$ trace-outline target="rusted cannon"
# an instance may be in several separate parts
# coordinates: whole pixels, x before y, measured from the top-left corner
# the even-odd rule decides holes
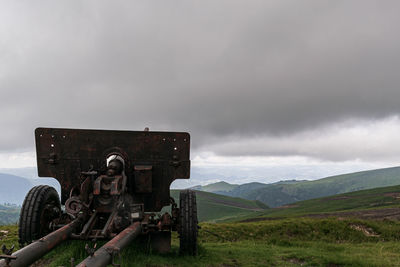
[[[56,190],[48,185],[36,186],[29,191],[22,206],[19,224],[19,241],[21,249],[10,255],[4,255],[0,262],[0,266],[29,266],[57,245],[68,239],[93,240],[111,240],[97,250],[88,247],[89,257],[77,266],[107,266],[120,251],[127,246],[139,235],[147,235],[153,249],[162,252],[170,251],[171,244],[171,231],[178,231],[180,240],[180,254],[197,255],[197,214],[195,193],[190,190],[180,191],[180,207],[170,196],[170,184],[176,179],[188,179],[190,175],[190,134],[180,132],[120,131],[37,128],[35,132],[38,173],[40,177],[55,177],[61,185],[61,201]],[[160,213],[164,206],[171,206],[171,213]]]

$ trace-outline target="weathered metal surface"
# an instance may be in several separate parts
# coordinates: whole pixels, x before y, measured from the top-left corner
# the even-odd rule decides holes
[[[135,187],[135,193],[151,193],[152,191],[152,166],[134,166]]]
[[[170,196],[169,188],[172,181],[179,178],[190,178],[190,137],[188,133],[172,132],[145,132],[69,129],[37,128],[35,132],[38,172],[40,177],[54,177],[61,183],[62,201],[66,211],[47,224],[53,229],[59,229],[11,255],[5,255],[0,262],[0,267],[6,266],[12,258],[11,266],[28,266],[67,238],[78,239],[112,239],[98,250],[87,247],[91,255],[77,266],[106,266],[114,261],[115,256],[139,234],[148,235],[153,249],[162,252],[170,251],[171,231],[177,231],[182,216],[176,203]],[[161,217],[156,214],[166,205],[171,205],[171,215],[165,212]]]
[[[176,179],[185,179],[190,177],[190,134],[181,132],[120,131],[43,128],[37,128],[35,132],[38,171],[39,177],[54,177],[61,183],[61,201],[63,205],[68,198],[71,189],[83,183],[81,173],[91,170],[105,171],[107,157],[112,154],[121,155],[125,160],[125,173],[127,177],[128,193],[134,194],[137,201],[143,203],[146,211],[160,211],[162,207],[169,204],[169,186]],[[147,170],[143,176],[136,173],[139,177],[135,177],[135,166],[151,166],[151,173]],[[136,192],[137,187],[136,178],[145,181],[145,185]]]
[[[112,262],[114,256],[120,252],[124,248],[132,242],[142,231],[142,227],[140,222],[135,222],[124,230],[111,240],[104,245],[99,249],[91,256],[87,257],[84,261],[77,265],[77,267],[95,267],[93,266],[99,267],[106,266]]]
[[[17,258],[9,263],[9,266],[16,267],[25,267],[30,265],[43,256],[52,249],[60,243],[68,239],[71,234],[81,223],[81,219],[77,219],[55,231],[23,248],[10,255]],[[0,267],[8,266],[4,259],[0,261]]]
[[[110,177],[106,175],[102,175],[95,180],[94,185],[93,194],[96,195],[100,195],[102,191],[110,195],[121,195],[123,190],[122,191],[123,181],[123,176],[121,175]],[[106,181],[109,180],[109,182]]]

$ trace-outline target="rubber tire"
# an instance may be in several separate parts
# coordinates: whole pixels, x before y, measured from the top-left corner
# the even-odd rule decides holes
[[[57,218],[56,213],[61,214],[61,207],[59,195],[53,187],[46,185],[40,185],[32,188],[28,193],[24,200],[19,219],[19,243],[21,248],[26,244],[30,244],[31,242],[44,236],[50,232],[50,229],[46,229],[46,225],[53,219]]]
[[[198,223],[196,201],[196,195],[194,191],[190,190],[185,190],[180,192],[180,215],[179,226],[180,250],[180,254],[185,255],[190,255],[194,256],[197,255],[198,249],[197,239],[198,231]]]

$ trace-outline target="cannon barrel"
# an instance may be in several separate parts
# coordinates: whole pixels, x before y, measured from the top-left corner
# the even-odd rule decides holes
[[[47,235],[19,250],[11,254],[17,258],[11,261],[8,265],[4,259],[0,261],[0,267],[10,266],[15,267],[25,267],[30,265],[43,256],[52,249],[60,243],[68,239],[71,234],[81,223],[81,219],[79,217],[73,221],[59,229]]]
[[[95,266],[97,267],[106,266],[111,263],[113,258],[113,254],[117,253],[125,247],[129,245],[142,231],[142,227],[140,222],[135,222],[125,229],[111,240],[108,242],[95,252],[93,256],[89,256],[76,267],[90,267]]]

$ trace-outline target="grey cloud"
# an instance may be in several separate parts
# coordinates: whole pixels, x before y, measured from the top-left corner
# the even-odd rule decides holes
[[[292,135],[311,129],[317,129],[349,118],[378,119],[400,113],[399,98],[400,38],[397,34],[399,1],[266,1],[230,1],[155,2],[89,1],[82,3],[66,1],[19,2],[3,2],[0,11],[0,91],[2,102],[0,109],[2,129],[0,136],[0,149],[7,150],[29,148],[33,146],[33,129],[38,126],[133,129],[139,130],[147,126],[155,130],[169,130],[190,131],[193,137],[194,147],[199,148],[223,141],[229,136],[246,139],[261,135],[273,138]]]
[[[383,120],[373,121],[350,120],[337,124],[333,124],[324,128],[319,128],[290,135],[284,136],[259,136],[251,138],[243,138],[239,141],[235,136],[225,138],[223,142],[211,144],[207,149],[219,155],[226,156],[271,156],[290,161],[293,156],[305,157],[309,160],[320,160],[332,162],[355,161],[368,162],[376,162],[397,165],[400,160],[400,137],[398,134],[400,131],[400,121],[399,117],[391,117]]]

